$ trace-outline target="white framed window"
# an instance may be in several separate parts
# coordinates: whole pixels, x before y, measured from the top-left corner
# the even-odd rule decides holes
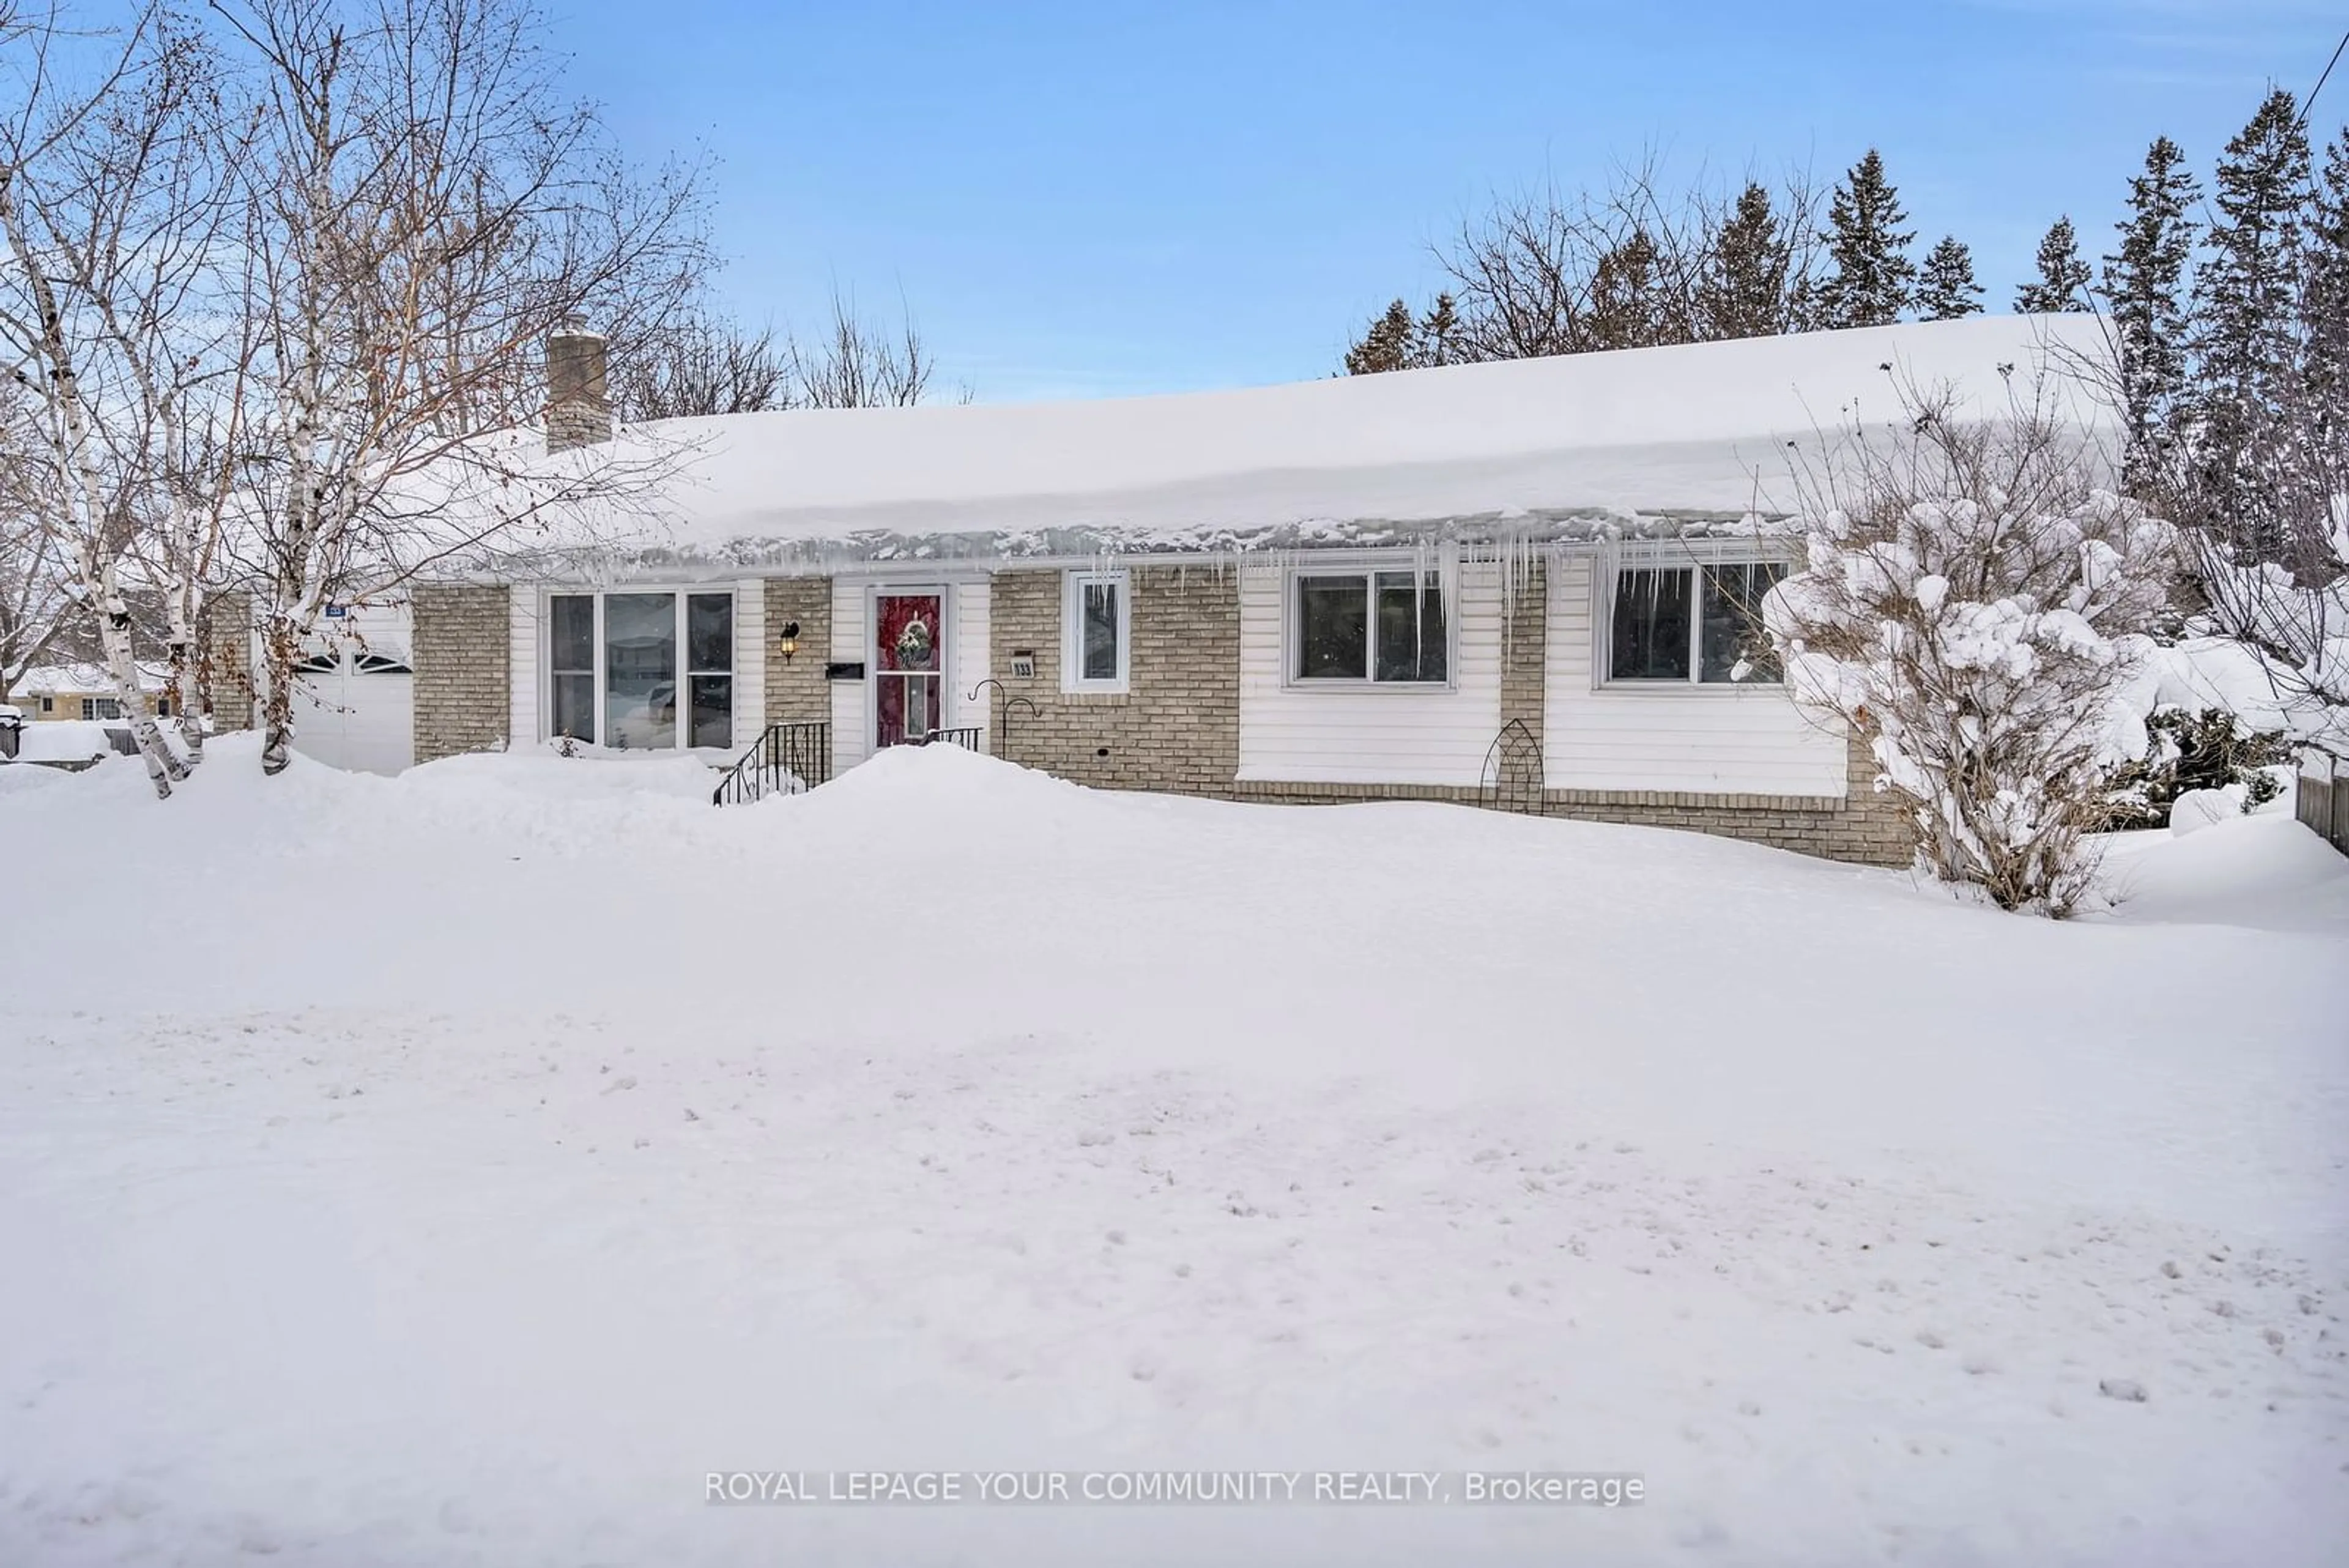
[[[55,696],[44,694],[39,699],[39,711],[43,713],[53,713],[55,710]]]
[[[1452,667],[1452,621],[1440,570],[1301,567],[1293,571],[1288,583],[1287,672],[1289,682],[1299,685],[1449,685]]]
[[[122,715],[120,701],[116,698],[85,698],[80,700],[81,718],[85,721],[113,721],[120,719]]]
[[[734,595],[730,591],[626,590],[550,594],[546,614],[547,733],[617,749],[730,748],[733,742]]]
[[[1121,570],[1098,571],[1071,571],[1064,574],[1062,688],[1070,692],[1125,692],[1130,689],[1131,590],[1129,574]]]
[[[1761,629],[1761,607],[1766,595],[1787,573],[1783,561],[1750,559],[1696,563],[1621,565],[1611,586],[1605,665],[1609,683],[1649,685],[1710,685],[1777,683],[1783,679],[1781,667]]]

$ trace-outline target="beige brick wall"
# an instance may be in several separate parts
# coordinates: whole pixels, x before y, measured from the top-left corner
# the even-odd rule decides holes
[[[831,720],[831,693],[824,671],[832,643],[832,578],[812,576],[768,579],[764,585],[765,648],[764,663],[765,722],[769,724]],[[784,626],[793,621],[799,623],[798,651],[786,662],[780,649]]]
[[[1906,867],[1914,861],[1919,832],[1910,803],[1889,791],[1879,793],[1873,787],[1878,770],[1866,741],[1855,732],[1847,742],[1846,823],[1831,858]]]
[[[1229,794],[1238,760],[1238,597],[1236,574],[1208,566],[1150,566],[1131,568],[1130,687],[1127,694],[1067,693],[1061,690],[1062,573],[1051,569],[995,573],[990,594],[990,673],[1005,685],[995,748],[1000,756],[1087,784],[1209,794]],[[1032,679],[1012,677],[1012,653],[1032,649],[1036,664]],[[1031,716],[1014,700],[1023,697],[1039,710]]]
[[[1840,802],[1795,796],[1564,790],[1545,791],[1542,814],[1575,819],[1673,828],[1726,836],[1846,862],[1899,867],[1909,864],[1914,853],[1909,819],[1895,797],[1873,792],[1874,765],[1862,742],[1855,737],[1848,744],[1848,796]],[[1233,798],[1293,804],[1322,804],[1403,799],[1482,804],[1479,791],[1441,786],[1244,784],[1230,790]]]
[[[1503,628],[1503,659],[1500,716],[1503,726],[1521,719],[1529,730],[1537,747],[1544,738],[1547,614],[1545,563],[1537,559],[1524,567],[1511,592]]]
[[[511,713],[511,590],[502,586],[420,585],[412,593],[415,758],[419,763],[460,753],[498,749],[506,742]]]
[[[201,674],[217,732],[252,729],[254,719],[254,684],[252,659],[253,605],[249,596],[240,591],[212,596],[206,607],[208,620]]]

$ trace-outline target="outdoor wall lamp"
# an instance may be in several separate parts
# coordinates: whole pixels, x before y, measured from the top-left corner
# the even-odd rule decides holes
[[[798,649],[798,636],[801,628],[798,621],[786,622],[782,628],[780,640],[780,648],[782,657],[787,663],[791,660]]]

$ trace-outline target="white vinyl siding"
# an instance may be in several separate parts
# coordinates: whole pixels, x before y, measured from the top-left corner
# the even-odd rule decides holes
[[[1464,563],[1456,569],[1452,680],[1448,687],[1403,683],[1316,684],[1288,681],[1285,605],[1293,573],[1266,565],[1239,568],[1240,668],[1238,778],[1244,782],[1429,784],[1475,787],[1481,781],[1484,760],[1499,731],[1503,635],[1502,571],[1496,563]],[[1393,568],[1407,571],[1413,563],[1405,556]]]
[[[750,578],[736,585],[734,618],[735,639],[733,708],[733,747],[747,751],[766,727],[764,685],[768,645],[765,617],[764,582]]]
[[[978,687],[989,676],[990,583],[984,578],[953,584],[947,617],[947,687],[942,706],[949,726],[980,727],[983,751],[991,738],[985,733],[992,721],[991,693]],[[976,701],[968,694],[978,691]]]
[[[510,590],[510,635],[509,656],[510,700],[509,742],[517,749],[525,749],[547,737],[546,699],[542,690],[541,674],[543,654],[541,645],[543,594],[539,590],[518,585]]]
[[[869,747],[869,696],[872,680],[868,602],[869,582],[862,578],[837,576],[833,579],[832,642],[827,660],[864,665],[865,680],[830,682],[833,769],[836,775],[864,760]]]
[[[1599,552],[1568,552],[1552,559],[1548,573],[1544,743],[1545,781],[1549,788],[1840,797],[1846,794],[1847,745],[1840,722],[1797,708],[1780,685],[1659,684],[1600,686],[1595,679],[1605,563]]]

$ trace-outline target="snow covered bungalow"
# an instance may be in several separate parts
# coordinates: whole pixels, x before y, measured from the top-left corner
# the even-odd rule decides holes
[[[100,664],[88,662],[60,662],[36,665],[16,682],[9,701],[27,722],[65,721],[111,722],[124,718],[119,692],[109,670]],[[150,713],[168,717],[171,711],[170,671],[166,665],[143,661],[137,666],[140,690]]]
[[[383,767],[498,746],[692,751],[724,767],[755,748],[798,776],[830,776],[889,746],[947,739],[1090,784],[1288,803],[1433,799],[1702,829],[1857,861],[1906,857],[1867,762],[1835,721],[1796,709],[1752,653],[1751,614],[1796,546],[1757,535],[1750,516],[1790,504],[1789,443],[1817,452],[1842,428],[1901,418],[1897,377],[2004,408],[2002,369],[2033,364],[2077,322],[2044,317],[1981,319],[1444,369],[1218,393],[1058,403],[762,413],[615,429],[602,404],[602,340],[583,333],[554,344],[554,462],[664,448],[679,455],[629,541],[417,585],[404,603],[366,608],[402,653],[372,679],[326,653],[337,680],[305,747],[329,760]],[[337,755],[337,734],[371,736],[366,757]]]

